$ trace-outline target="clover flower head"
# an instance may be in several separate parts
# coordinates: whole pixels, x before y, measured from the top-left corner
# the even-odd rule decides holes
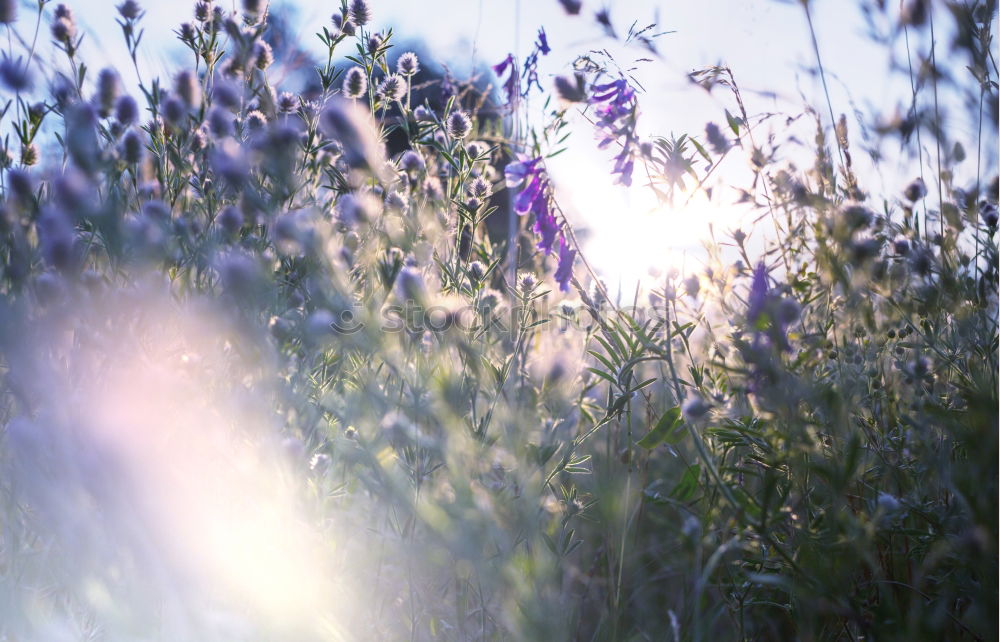
[[[450,113],[447,119],[446,124],[448,135],[455,139],[463,139],[470,134],[472,125],[470,118],[463,110],[455,110]]]
[[[355,99],[361,98],[367,92],[367,77],[363,69],[359,66],[353,66],[345,74],[342,87],[343,95],[348,98]]]
[[[289,92],[283,92],[278,98],[276,107],[278,111],[285,114],[292,113],[298,110],[300,106],[300,100],[296,95]]]
[[[412,52],[406,52],[399,57],[397,61],[397,72],[402,75],[409,77],[415,75],[420,70],[419,60],[416,54]]]
[[[405,96],[406,90],[406,83],[402,76],[395,74],[390,74],[383,79],[379,86],[378,91],[379,95],[386,101],[399,101]]]
[[[362,26],[368,24],[372,19],[372,13],[367,0],[351,0],[349,7],[349,14],[355,25]]]

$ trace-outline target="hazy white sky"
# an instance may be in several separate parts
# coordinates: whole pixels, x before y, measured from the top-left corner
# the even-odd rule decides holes
[[[556,0],[371,0],[377,28],[393,27],[401,40],[423,40],[434,54],[460,72],[474,62],[479,70],[502,59],[510,51],[526,55],[540,25],[546,29],[553,52],[539,65],[543,84],[554,74],[566,72],[577,53],[607,47],[622,63],[646,55],[637,48],[625,49],[604,36],[592,18],[595,10],[606,5],[620,34],[635,20],[641,25],[656,21],[660,30],[674,32],[657,39],[661,59],[639,64],[636,73],[646,91],[641,103],[643,128],[648,134],[703,133],[706,121],[725,122],[723,108],[736,109],[731,97],[719,91],[710,96],[689,86],[687,72],[719,62],[730,65],[744,91],[750,115],[771,112],[799,115],[807,103],[817,106],[826,126],[830,124],[818,78],[809,71],[816,61],[801,3],[775,0],[611,0],[607,3],[585,0],[581,16],[567,17]],[[611,282],[637,279],[651,263],[676,264],[678,256],[687,253],[696,261],[700,242],[713,222],[717,234],[737,226],[745,213],[731,206],[732,195],[722,193],[685,211],[649,210],[649,200],[640,188],[626,190],[610,186],[608,155],[596,150],[593,135],[586,123],[577,118],[569,152],[553,160],[551,170],[562,186],[561,198],[591,232],[587,250],[592,261]],[[890,52],[868,40],[864,18],[855,0],[814,0],[811,4],[821,53],[830,81],[831,102],[837,115],[874,106],[885,113],[908,108],[908,78],[890,72],[893,54],[905,66],[905,48]],[[147,11],[142,63],[152,72],[166,75],[187,52],[171,33],[180,22],[191,19],[194,2],[143,2]],[[112,0],[68,0],[88,38],[84,55],[124,67],[127,60]],[[273,4],[272,12],[283,11],[298,28],[303,44],[320,46],[314,35],[329,19],[338,2],[295,0]],[[908,172],[884,163],[878,175],[869,168],[868,188],[894,193]],[[745,160],[738,157],[727,160],[718,173],[731,181],[749,184]],[[912,33],[913,51],[927,51],[926,35]],[[854,157],[864,173],[866,160],[859,150]],[[810,141],[809,125],[803,120],[803,142]],[[219,0],[223,5],[238,8],[239,1]],[[22,16],[31,15],[26,3]]]

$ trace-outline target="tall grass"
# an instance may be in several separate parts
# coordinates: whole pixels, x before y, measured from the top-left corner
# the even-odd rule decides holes
[[[436,74],[426,60],[398,56],[393,32],[379,32],[379,6],[347,1],[317,35],[326,51],[312,84],[295,94],[279,84],[266,3],[246,0],[238,12],[203,1],[177,33],[191,57],[170,79],[144,77],[137,56],[146,24],[140,6],[127,0],[116,9],[134,69],[92,71],[71,9],[39,1],[36,16],[18,15],[18,3],[0,2],[0,22],[10,38],[2,65],[4,146],[0,222],[0,351],[3,367],[0,445],[0,633],[1,639],[535,639],[686,640],[995,639],[997,628],[997,86],[994,1],[863,5],[887,50],[905,46],[912,103],[897,119],[860,118],[861,134],[833,106],[810,2],[801,3],[824,99],[790,118],[810,122],[809,167],[784,151],[801,142],[755,109],[728,66],[693,71],[691,92],[714,91],[723,107],[703,133],[647,136],[640,124],[644,94],[611,60],[590,51],[551,90],[536,68],[549,46],[542,30],[529,57],[496,66],[499,88]],[[745,157],[753,174],[742,199],[759,213],[755,227],[710,240],[703,269],[670,273],[649,293],[619,294],[600,281],[559,201],[566,192],[546,171],[582,114],[615,156],[608,178],[674,204],[725,181],[718,169]],[[877,194],[851,154],[890,145],[915,153],[919,177],[888,194]],[[618,36],[607,12],[596,20],[621,45],[656,54],[653,27]],[[965,105],[975,123],[975,140],[964,140],[941,106]],[[36,52],[45,24],[62,59],[53,67]],[[529,92],[546,94],[544,121],[520,113]],[[124,77],[134,77],[141,99],[125,94]]]

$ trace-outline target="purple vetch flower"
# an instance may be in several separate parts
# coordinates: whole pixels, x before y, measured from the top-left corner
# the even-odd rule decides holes
[[[506,81],[504,81],[502,86],[508,103],[513,103],[515,96],[520,95],[519,86],[519,75],[517,71],[517,65],[512,54],[509,53],[504,60],[492,67],[494,72],[498,78],[502,78],[510,67],[510,74]]]
[[[522,76],[524,83],[524,87],[522,91],[522,96],[527,96],[533,84],[540,91],[544,91],[539,82],[537,69],[538,61],[540,55],[546,55],[552,51],[547,42],[547,36],[543,28],[539,28],[538,34],[538,38],[534,44],[534,48],[532,52],[525,60]]]
[[[768,283],[768,271],[763,261],[761,261],[754,270],[748,300],[747,321],[752,325],[756,323],[764,309],[767,302],[769,286]]]
[[[623,76],[618,79],[604,84],[594,86],[590,102],[596,107],[597,119],[596,126],[599,131],[599,148],[605,148],[619,140],[623,149],[615,156],[613,173],[619,175],[615,183],[627,186],[631,185],[634,160],[638,146],[638,139],[636,133],[636,124],[638,112],[635,91]]]
[[[555,279],[559,284],[560,290],[564,292],[568,291],[570,281],[573,275],[573,264],[577,251],[570,248],[565,236],[560,236],[560,243],[558,261],[558,265],[555,274]]]

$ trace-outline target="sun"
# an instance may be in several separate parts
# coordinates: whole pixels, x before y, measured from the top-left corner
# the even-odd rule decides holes
[[[638,288],[647,291],[662,284],[662,275],[673,269],[686,274],[698,269],[708,258],[704,242],[727,235],[728,230],[738,227],[744,213],[738,206],[726,204],[718,195],[711,200],[704,192],[676,193],[673,204],[658,203],[649,188],[639,185],[630,187],[608,186],[607,174],[583,161],[574,161],[572,171],[577,177],[560,197],[567,199],[575,216],[571,223],[586,231],[581,241],[587,260],[612,292],[620,292],[623,297],[630,296]]]

